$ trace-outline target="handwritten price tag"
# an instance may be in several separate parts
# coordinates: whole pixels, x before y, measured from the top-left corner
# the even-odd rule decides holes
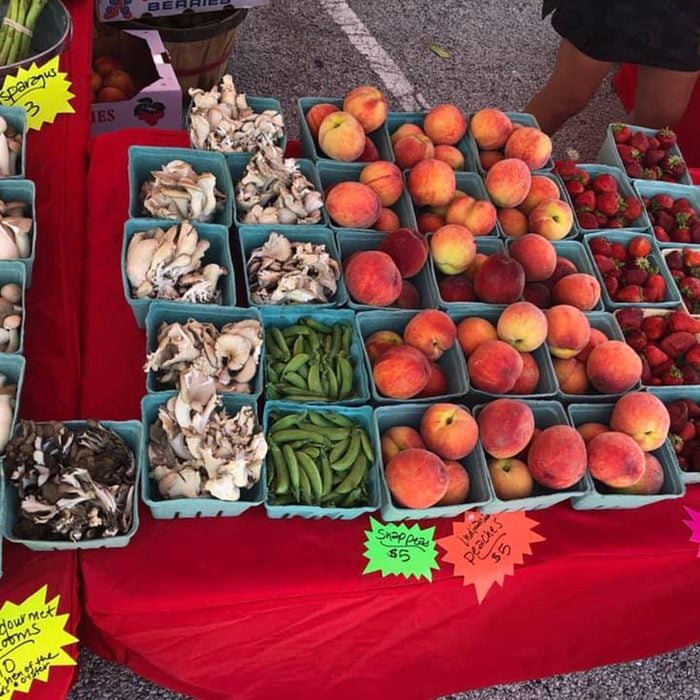
[[[434,526],[423,530],[416,524],[409,528],[403,524],[396,525],[392,523],[382,524],[370,516],[370,530],[365,531],[366,538],[364,555],[369,561],[362,574],[380,571],[383,577],[390,575],[402,575],[407,579],[414,575],[417,579],[423,577],[432,582],[432,571],[440,568],[436,562],[437,552],[434,539]]]
[[[76,661],[61,647],[79,641],[64,630],[69,614],[57,615],[60,595],[47,602],[47,587],[45,586],[17,605],[9,601],[5,602],[0,610],[0,700],[9,700],[15,691],[27,692],[35,678],[46,682],[51,666],[66,666],[75,665]]]
[[[540,523],[526,517],[525,512],[514,512],[494,515],[467,513],[463,521],[453,522],[453,535],[437,540],[437,544],[446,551],[443,560],[454,565],[454,575],[464,577],[464,585],[474,584],[478,601],[480,604],[495,582],[502,586],[506,575],[513,575],[515,565],[523,564],[525,554],[532,554],[530,544],[546,539],[532,530]]]
[[[17,75],[6,76],[0,92],[0,101],[3,105],[24,107],[27,113],[27,128],[38,130],[45,123],[53,123],[57,114],[75,112],[69,101],[75,96],[70,92],[71,84],[66,78],[67,74],[60,72],[58,55],[46,63],[38,66],[33,62],[28,69],[20,68]]]
[[[691,533],[690,541],[699,545],[700,545],[700,512],[694,510],[687,507],[684,507],[689,516],[690,519],[682,521],[690,528],[692,535]],[[700,546],[696,557],[700,558]]]

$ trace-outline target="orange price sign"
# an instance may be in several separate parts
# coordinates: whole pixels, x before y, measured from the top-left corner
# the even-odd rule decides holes
[[[519,512],[486,515],[472,512],[466,513],[463,521],[453,521],[453,534],[437,540],[437,544],[446,551],[443,560],[454,565],[454,575],[463,577],[465,586],[471,584],[475,586],[478,602],[481,603],[494,583],[503,584],[505,577],[514,575],[514,566],[523,564],[525,555],[532,555],[531,544],[546,539],[532,530],[540,523],[527,517],[524,512]]]

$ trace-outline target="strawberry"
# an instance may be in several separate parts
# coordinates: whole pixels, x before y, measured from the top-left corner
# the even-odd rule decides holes
[[[590,174],[585,170],[578,168],[577,171],[577,179],[586,189],[589,185],[591,180]]]
[[[661,227],[669,233],[673,231],[676,226],[675,216],[666,211],[659,211],[657,214],[656,225]]]
[[[692,214],[688,212],[679,212],[675,214],[676,228],[689,230],[692,222]]]
[[[671,271],[671,275],[675,282],[678,283],[685,277],[685,273],[682,269],[680,270],[673,270]]]
[[[636,352],[641,353],[647,345],[647,338],[643,331],[636,329],[631,329],[625,333],[625,342]]]
[[[623,285],[632,285],[645,286],[649,276],[645,270],[637,268],[634,268],[623,271],[622,280]]]
[[[642,287],[638,285],[627,285],[618,290],[615,301],[623,303],[639,303],[644,301],[644,291]]]
[[[674,201],[670,209],[671,213],[674,214],[687,209],[692,209],[692,205],[688,199],[684,197],[681,197]]]
[[[682,259],[684,264],[688,267],[696,267],[700,266],[700,251],[693,249],[688,248],[684,248],[682,252]]]
[[[569,180],[565,182],[565,186],[569,194],[573,196],[583,193],[585,189],[583,184],[576,180]]]
[[[627,258],[627,252],[625,248],[622,244],[618,243],[611,243],[611,250],[610,254],[613,259],[618,261],[625,262]]]
[[[700,344],[696,344],[688,350],[684,358],[686,363],[688,363],[697,369],[700,369]]]
[[[623,198],[623,206],[624,216],[628,219],[635,220],[642,216],[643,210],[642,202],[634,195],[628,195]]]
[[[649,366],[648,362],[644,356],[645,355],[640,355],[640,359],[642,363],[641,380],[643,384],[648,384],[652,377],[651,370]]]
[[[671,369],[674,365],[673,360],[669,359],[660,364],[651,367],[652,376],[659,378]]]
[[[663,174],[659,166],[652,166],[643,168],[641,178],[648,180],[659,180]]]
[[[687,408],[689,418],[696,419],[700,414],[700,406],[692,400],[688,399],[681,399],[685,404]]]
[[[666,332],[667,323],[664,316],[648,316],[643,319],[641,326],[642,331],[644,332],[649,340],[657,340],[663,337]]]
[[[618,144],[624,144],[629,142],[632,137],[633,133],[630,127],[620,123],[615,123],[610,126],[614,141]]]
[[[688,331],[691,333],[700,333],[700,320],[697,320],[685,312],[680,310],[674,311],[668,316],[668,328],[670,332],[683,331]]]
[[[610,257],[612,253],[611,242],[604,236],[596,236],[590,238],[588,242],[591,252],[595,255],[600,255]]]
[[[661,381],[663,385],[683,385],[683,376],[680,370],[674,365],[672,368],[660,376]],[[678,436],[679,446],[678,452],[682,448],[683,442]],[[676,449],[676,445],[674,443],[674,449]],[[673,445],[673,438],[672,443]]]
[[[630,255],[636,258],[648,256],[651,252],[652,248],[650,240],[644,236],[635,236],[630,242],[627,249]]]
[[[637,149],[629,145],[618,145],[618,152],[622,161],[625,165],[640,161],[642,156],[641,152]],[[661,156],[663,158],[663,151]]]
[[[579,226],[584,229],[595,229],[599,228],[598,220],[594,214],[590,212],[582,212],[584,213],[577,214]]]
[[[651,136],[648,137],[648,150],[657,150],[661,149],[662,151],[659,140],[655,137]]]
[[[601,174],[592,179],[592,189],[597,193],[608,192],[618,193],[618,183],[612,175],[608,174]]]
[[[651,386],[659,386],[661,385],[661,381],[659,378],[655,377],[652,376],[651,379],[648,380],[647,384]]]
[[[695,438],[697,432],[693,423],[687,422],[682,428],[678,434],[683,440],[685,444],[686,444]],[[693,384],[697,383],[698,376],[693,367],[686,366],[681,369],[685,384]],[[688,370],[688,374],[686,374],[686,370]]]
[[[687,171],[686,165],[682,157],[677,155],[668,155],[661,161],[661,168],[665,173],[669,174],[678,179],[684,175]]]
[[[683,451],[684,447],[684,442],[680,436],[676,433],[672,433],[668,436],[671,444],[675,452],[678,454]]]
[[[595,195],[595,208],[599,211],[610,217],[616,215],[619,211],[622,200],[616,192],[603,192]]]
[[[618,322],[623,332],[630,329],[637,329],[641,328],[644,317],[642,309],[636,308],[620,309],[615,315]]]
[[[639,151],[644,152],[649,149],[649,141],[646,135],[640,131],[633,132],[633,134],[629,142],[632,146],[638,149]]]
[[[677,179],[671,175],[668,174],[664,172],[660,178],[660,181],[665,182],[673,183],[677,183]]]
[[[653,231],[654,235],[656,239],[662,242],[668,242],[671,240],[669,235],[667,231],[663,228],[659,226],[654,226]]]
[[[670,241],[677,243],[687,244],[691,242],[691,237],[690,230],[686,228],[677,228],[671,232],[670,237]]]
[[[662,275],[655,273],[649,276],[644,286],[645,300],[652,302],[660,302],[664,301],[666,294],[666,282]]]
[[[594,259],[599,270],[601,274],[605,276],[610,273],[617,269],[615,263],[612,258],[601,255],[594,255]]]
[[[682,253],[677,250],[673,250],[664,256],[664,259],[669,269],[674,270],[682,270],[684,265],[684,257]]]
[[[642,163],[645,167],[650,167],[655,166],[661,162],[665,155],[665,151],[660,149],[651,149],[646,151],[643,156]]]
[[[676,360],[691,348],[697,344],[696,338],[694,334],[687,331],[678,331],[666,336],[659,344],[659,348],[670,357]]]
[[[578,168],[576,162],[573,160],[557,160],[555,163],[555,170],[564,180],[575,179],[577,174]]]
[[[596,205],[596,197],[594,191],[589,190],[577,195],[574,199],[574,205],[577,213],[588,212],[593,211]]]
[[[659,147],[662,148],[667,149],[677,143],[677,136],[675,132],[670,128],[666,127],[666,128],[661,129],[656,132],[656,138],[659,142]]]
[[[680,433],[684,426],[688,423],[689,417],[688,407],[685,400],[681,399],[669,403],[666,407],[669,414],[670,424],[670,431],[676,433]]]
[[[643,176],[643,167],[641,163],[637,162],[633,162],[625,165],[625,170],[628,177],[632,179],[641,179]]]
[[[605,213],[598,211],[594,211],[593,213],[596,218],[599,228],[607,228],[608,218],[609,218]]]
[[[695,221],[691,226],[689,231],[691,240],[692,243],[696,244],[700,244],[700,221]]]
[[[625,227],[626,223],[625,218],[617,217],[610,217],[607,221],[604,228],[613,229],[621,229]]]
[[[700,300],[700,279],[686,276],[680,283],[680,291],[683,296],[695,301]]]
[[[670,195],[666,194],[657,194],[652,197],[650,201],[650,208],[655,212],[661,210],[668,211],[672,210],[674,204],[674,200]]]
[[[604,276],[604,284],[607,291],[611,298],[614,298],[619,288],[619,280],[615,276],[609,275]]]

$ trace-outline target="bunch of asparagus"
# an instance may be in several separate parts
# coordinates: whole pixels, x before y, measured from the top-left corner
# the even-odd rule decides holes
[[[0,28],[0,66],[6,66],[26,59],[30,54],[30,46],[32,35],[38,18],[46,4],[47,0],[9,0],[8,8]]]

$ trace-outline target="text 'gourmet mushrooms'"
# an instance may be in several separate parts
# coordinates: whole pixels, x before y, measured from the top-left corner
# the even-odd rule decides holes
[[[19,174],[20,156],[22,148],[22,134],[8,124],[4,117],[0,117],[0,177],[7,177]]]
[[[251,383],[256,374],[261,353],[263,336],[261,323],[255,319],[246,319],[224,325],[220,331],[212,324],[189,319],[186,323],[162,323],[158,330],[158,345],[155,351],[149,354],[144,369],[155,371],[158,383],[179,389],[182,385],[183,377],[191,368],[214,379],[216,392],[251,393]]]
[[[246,215],[242,219],[244,223],[255,224],[316,224],[321,220],[322,196],[300,170],[297,159],[285,158],[281,149],[275,146],[266,146],[249,161],[243,176],[236,186],[236,203],[239,210]]]
[[[27,203],[15,201],[0,202],[0,260],[27,258],[31,255],[31,233],[33,222],[31,218],[25,217],[25,212],[28,207]]]
[[[22,289],[18,284],[12,283],[8,283],[0,286],[0,352],[9,353],[14,353],[18,351],[20,344],[20,337],[23,311],[22,306]]]
[[[325,244],[290,241],[283,235],[273,231],[263,246],[253,250],[247,263],[247,270],[252,302],[258,304],[307,303],[311,302],[324,303],[330,301],[336,293],[340,272],[339,264],[327,252]]]
[[[208,240],[200,239],[195,228],[187,221],[172,226],[167,231],[160,228],[137,232],[130,240],[126,255],[126,273],[134,298],[155,298],[197,303],[221,303],[221,293],[218,289],[219,278],[227,274],[226,268],[214,263],[203,265],[203,257],[211,245]]]
[[[226,200],[226,196],[217,189],[215,175],[209,172],[198,174],[189,163],[179,160],[174,160],[163,166],[162,170],[151,172],[152,178],[142,184],[140,195],[145,214],[162,219],[184,220],[188,219],[201,222],[208,222],[212,220],[216,212],[220,210]]]
[[[122,438],[96,421],[88,421],[84,428],[71,428],[59,422],[40,424],[23,420],[16,435],[8,442],[5,460],[5,476],[17,486],[19,498],[19,516],[13,531],[14,535],[23,539],[80,541],[115,536],[127,533],[132,523],[136,466],[133,452]]]
[[[159,409],[158,417],[149,432],[148,456],[151,476],[157,483],[160,495],[166,499],[211,497],[228,501],[239,501],[242,489],[250,489],[260,480],[263,461],[267,452],[267,444],[252,407],[244,406],[233,416],[228,415],[216,393],[214,378],[192,368],[182,378],[180,392]]]
[[[254,152],[262,147],[280,141],[284,134],[284,124],[282,114],[275,110],[265,110],[258,114],[248,105],[245,94],[237,92],[231,75],[224,75],[221,84],[208,91],[198,88],[190,88],[189,93],[193,102],[190,117],[190,140],[194,149],[217,151],[225,153],[240,152]]]

